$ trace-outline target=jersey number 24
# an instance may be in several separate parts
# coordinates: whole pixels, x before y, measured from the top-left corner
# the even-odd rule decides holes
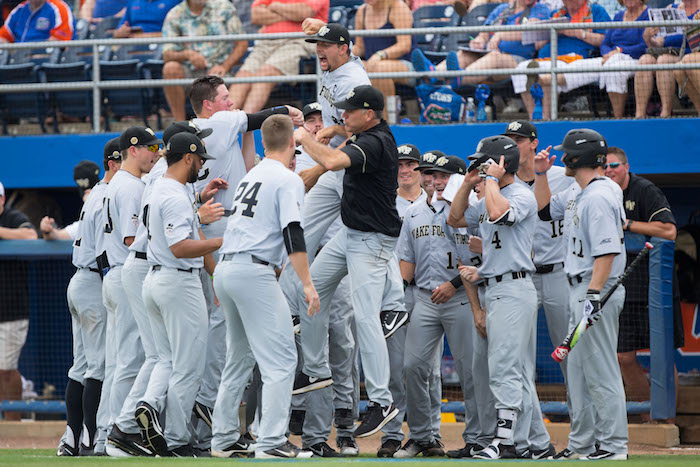
[[[253,218],[255,214],[254,209],[258,202],[257,196],[261,186],[261,182],[255,182],[248,190],[248,182],[242,182],[238,187],[234,200],[234,204],[232,212],[232,215],[235,214],[240,204],[246,205],[245,209],[241,212],[242,216]]]

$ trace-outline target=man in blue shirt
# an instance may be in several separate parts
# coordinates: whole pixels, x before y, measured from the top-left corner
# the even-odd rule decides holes
[[[142,37],[147,36],[160,36],[165,18],[168,12],[175,6],[182,2],[182,0],[129,0],[126,9],[125,13],[118,27],[113,34],[114,38]]]

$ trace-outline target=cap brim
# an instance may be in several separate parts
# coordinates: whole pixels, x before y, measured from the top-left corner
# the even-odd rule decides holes
[[[352,110],[364,108],[362,107],[356,106],[351,104],[348,100],[344,100],[342,101],[334,102],[333,105],[337,108],[345,110]]]
[[[213,130],[212,128],[203,128],[205,129],[200,129],[200,131],[195,135],[197,136],[201,139],[203,139],[207,137],[212,134]]]
[[[445,173],[450,174],[455,174],[459,172],[457,172],[449,170],[444,169],[446,168],[438,167],[432,167],[428,169],[425,170],[428,171],[433,171]]]
[[[194,153],[206,160],[214,160],[217,158],[205,152],[203,153]]]
[[[165,144],[164,143],[161,139],[159,139],[156,137],[154,137],[154,138],[146,142],[143,142],[142,145],[144,146],[148,146],[156,144],[161,145]]]
[[[420,163],[420,159],[414,157],[408,156],[400,156],[399,155],[398,160],[408,160],[415,161]]]
[[[332,40],[315,35],[311,37],[304,40],[309,43],[314,43],[321,42],[338,44],[342,44],[345,42],[341,42]]]
[[[416,171],[421,171],[429,169],[434,168],[434,165],[430,164],[418,164],[420,165],[413,169]]]
[[[561,145],[558,145],[552,148],[555,150],[558,151],[565,151],[565,150],[564,146],[560,144]]]

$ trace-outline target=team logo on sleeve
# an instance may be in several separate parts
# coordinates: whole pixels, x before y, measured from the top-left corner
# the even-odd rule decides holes
[[[174,225],[171,223],[165,227],[165,231],[166,235],[172,235],[174,230]]]

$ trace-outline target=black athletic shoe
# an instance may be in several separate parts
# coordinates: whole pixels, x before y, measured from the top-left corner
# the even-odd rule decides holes
[[[451,450],[446,453],[449,458],[472,458],[477,453],[483,449],[480,445],[473,443],[467,443],[464,447],[457,450]]]
[[[413,458],[420,454],[421,454],[425,457],[429,457],[444,456],[445,454],[441,443],[435,440],[423,442],[409,439],[406,444],[393,455],[394,458]]]
[[[122,457],[145,456],[150,457],[154,456],[154,452],[142,442],[140,434],[129,434],[122,432],[115,424],[108,437],[108,441],[106,445],[106,453],[111,457]]]
[[[64,443],[61,443],[58,448],[56,456],[74,457],[79,455],[79,450]]]
[[[250,445],[254,445],[256,442],[255,438],[249,433],[251,432],[246,432],[246,433],[242,435],[239,441],[241,441],[245,442]]]
[[[299,315],[293,315],[292,318],[293,326],[293,330],[295,335],[300,333],[301,329],[301,324],[300,326],[301,321]]]
[[[199,402],[195,402],[193,409],[196,416],[206,423],[209,428],[212,429],[213,409]]]
[[[247,442],[241,437],[238,441],[227,447],[221,450],[211,450],[212,457],[223,458],[230,458],[251,457],[254,451],[254,446]]]
[[[211,449],[204,449],[195,447],[194,449],[195,457],[200,458],[207,458],[212,457],[211,453]]]
[[[339,450],[342,455],[348,457],[355,457],[359,455],[359,448],[355,440],[351,437],[336,437],[336,443]]]
[[[474,458],[491,460],[496,459],[513,459],[518,457],[516,453],[514,445],[504,445],[497,441],[494,441],[485,448],[477,453],[473,456]]]
[[[344,456],[333,449],[325,442],[321,442],[308,447],[306,449],[312,452],[314,457],[326,457],[333,458],[342,457]]]
[[[409,317],[409,313],[404,311],[380,311],[380,318],[385,339],[388,338],[396,332],[400,327],[408,322]]]
[[[303,432],[303,426],[305,418],[305,411],[301,410],[292,410],[291,414],[288,428],[290,433],[294,435],[301,436]]]
[[[558,453],[559,454],[554,455],[553,459],[558,460],[573,460],[582,458],[583,456],[567,448],[565,448],[565,449]]]
[[[628,460],[628,454],[615,453],[600,449],[598,449],[593,453],[588,455],[580,458],[583,460]]]
[[[81,443],[79,449],[79,456],[84,457],[90,457],[95,456],[95,450],[94,452],[95,447],[94,445],[90,447],[86,446],[85,445]]]
[[[168,454],[168,448],[167,443],[164,437],[163,429],[160,425],[158,412],[151,406],[144,402],[140,402],[135,411],[135,419],[140,429],[141,437],[143,444],[148,447],[157,454],[164,456]]]
[[[378,404],[370,402],[367,412],[362,416],[361,423],[357,428],[354,433],[355,438],[359,438],[371,436],[381,430],[383,426],[395,417],[400,412],[393,403],[387,407],[381,406]]]
[[[393,439],[389,439],[384,441],[381,446],[377,452],[377,457],[382,458],[392,458],[395,453],[401,448],[401,441]]]
[[[261,453],[255,453],[255,458],[310,458],[313,454],[311,451],[301,450],[289,441],[284,444]]]
[[[296,395],[308,392],[329,386],[334,383],[331,377],[321,378],[311,377],[301,372],[296,377],[294,383],[294,388],[292,394]]]
[[[185,457],[190,458],[188,457],[197,458],[196,452],[192,445],[183,445],[168,451],[165,457]]]
[[[554,446],[550,443],[548,447],[544,449],[540,450],[534,450],[532,449],[528,450],[530,454],[530,458],[534,460],[552,459],[557,454]]]
[[[351,409],[340,408],[335,410],[334,419],[334,427],[348,430],[354,427],[354,418]]]

